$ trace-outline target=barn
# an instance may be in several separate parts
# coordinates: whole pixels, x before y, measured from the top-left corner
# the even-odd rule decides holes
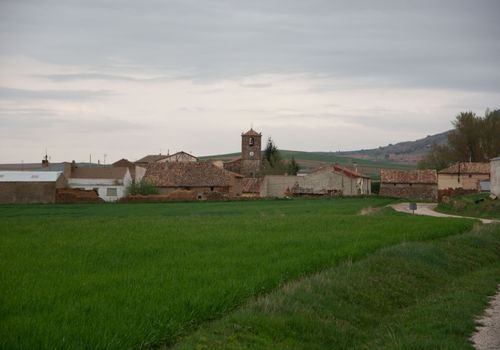
[[[427,169],[425,170],[410,170],[410,171],[390,169],[381,169],[380,178],[380,195],[383,196],[405,198],[437,201],[438,193],[438,180],[436,170]]]
[[[55,203],[57,190],[66,187],[67,181],[62,172],[58,171],[0,171],[0,203]]]

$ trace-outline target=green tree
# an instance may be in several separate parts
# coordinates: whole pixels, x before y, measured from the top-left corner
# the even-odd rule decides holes
[[[269,136],[264,152],[263,167],[262,171],[263,175],[280,175],[285,174],[296,175],[299,169],[299,167],[293,156],[290,162],[283,160],[281,155],[277,147],[271,138]]]
[[[287,173],[290,175],[297,175],[297,174],[300,169],[299,165],[298,164],[295,160],[293,156],[292,156],[291,160],[288,162],[287,169]]]
[[[433,168],[439,170],[444,168],[453,163],[470,161],[475,162],[487,162],[492,158],[500,155],[500,114],[500,110],[496,110],[492,111],[486,110],[484,117],[478,116],[472,112],[463,112],[458,115],[453,123],[454,129],[448,136],[448,143],[445,145],[433,145],[424,159],[418,164],[419,168]]]

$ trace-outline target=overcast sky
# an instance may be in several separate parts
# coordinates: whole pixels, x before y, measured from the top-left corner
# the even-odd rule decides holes
[[[53,161],[98,159],[110,162],[124,157],[134,161],[146,154],[186,151],[201,155],[240,151],[240,133],[252,126],[266,137],[271,136],[280,149],[336,151],[369,148],[422,137],[450,129],[452,121],[459,111],[471,110],[482,115],[486,108],[500,108],[500,0],[409,1],[257,0],[198,1],[192,0],[138,1],[0,0],[0,163],[40,161],[46,148]]]

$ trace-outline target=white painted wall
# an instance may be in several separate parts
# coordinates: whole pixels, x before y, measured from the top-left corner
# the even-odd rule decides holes
[[[131,184],[132,180],[129,170],[128,169],[124,178],[120,180],[110,179],[94,179],[72,178],[68,179],[68,185],[70,188],[90,190],[97,189],[99,197],[106,201],[116,201],[121,198],[127,195],[127,187]],[[116,196],[109,196],[107,190],[111,188],[112,189],[116,189]]]

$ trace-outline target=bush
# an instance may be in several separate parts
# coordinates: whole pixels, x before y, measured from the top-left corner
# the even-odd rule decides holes
[[[151,195],[158,194],[159,192],[155,185],[145,181],[141,181],[139,182],[130,184],[127,189],[129,195]]]

